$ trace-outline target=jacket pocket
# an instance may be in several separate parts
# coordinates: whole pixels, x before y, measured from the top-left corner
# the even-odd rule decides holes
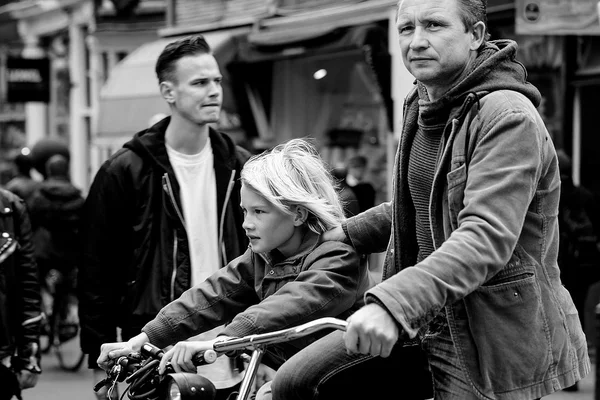
[[[534,273],[519,268],[512,276],[505,276],[491,284],[479,288],[464,299],[472,345],[468,346],[460,352],[464,357],[463,361],[469,365],[468,372],[479,371],[479,376],[471,376],[477,384],[496,392],[515,389],[515,386],[524,387],[535,383],[545,375],[551,362],[550,335],[541,299],[541,290]]]
[[[448,187],[447,194],[448,208],[452,229],[457,229],[458,225],[458,214],[463,208],[464,193],[467,176],[466,164],[462,163],[459,163],[457,168],[453,169],[447,175],[447,183]],[[455,165],[453,161],[453,166]]]

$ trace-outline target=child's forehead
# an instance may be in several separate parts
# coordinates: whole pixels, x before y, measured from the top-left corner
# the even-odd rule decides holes
[[[240,192],[241,202],[243,206],[247,206],[266,205],[272,206],[271,202],[257,190],[252,187],[248,185],[243,183]]]

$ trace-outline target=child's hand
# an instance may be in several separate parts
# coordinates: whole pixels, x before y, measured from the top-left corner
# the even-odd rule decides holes
[[[193,363],[192,359],[194,355],[200,352],[208,350],[213,350],[213,344],[217,341],[223,340],[223,337],[219,337],[209,341],[185,341],[179,342],[164,354],[159,365],[159,373],[164,374],[168,362],[170,362],[175,372],[196,372],[196,367]]]

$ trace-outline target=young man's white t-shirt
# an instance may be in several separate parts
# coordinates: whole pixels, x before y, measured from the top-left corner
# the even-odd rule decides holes
[[[199,153],[191,155],[180,153],[167,145],[167,153],[180,187],[180,194],[189,246],[191,269],[191,286],[197,285],[220,269],[218,234],[217,197],[213,152],[209,138],[207,143]],[[228,357],[222,356],[217,359],[214,364],[199,367],[198,372],[213,382],[216,388],[224,388],[232,386],[241,380],[240,373],[232,370],[232,362]],[[223,327],[219,327],[189,339],[191,340],[210,340],[216,337]]]

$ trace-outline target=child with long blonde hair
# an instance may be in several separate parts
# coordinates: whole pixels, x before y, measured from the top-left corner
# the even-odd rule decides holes
[[[303,139],[294,139],[249,159],[242,170],[241,204],[244,214],[243,227],[250,241],[249,249],[245,253],[162,309],[157,316],[142,329],[142,333],[126,342],[103,344],[98,364],[106,368],[118,357],[140,349],[143,343],[148,342],[162,348],[179,342],[166,352],[161,362],[161,370],[169,361],[177,372],[196,370],[191,361],[194,354],[211,348],[214,341],[185,341],[191,337],[227,322],[222,336],[238,337],[284,329],[324,317],[346,318],[362,301],[362,295],[369,286],[366,269],[360,265],[360,257],[351,246],[335,241],[320,241],[321,234],[339,224],[344,218],[343,210],[333,178],[313,145]],[[315,339],[315,338],[269,346],[262,363],[276,369],[290,357]]]

